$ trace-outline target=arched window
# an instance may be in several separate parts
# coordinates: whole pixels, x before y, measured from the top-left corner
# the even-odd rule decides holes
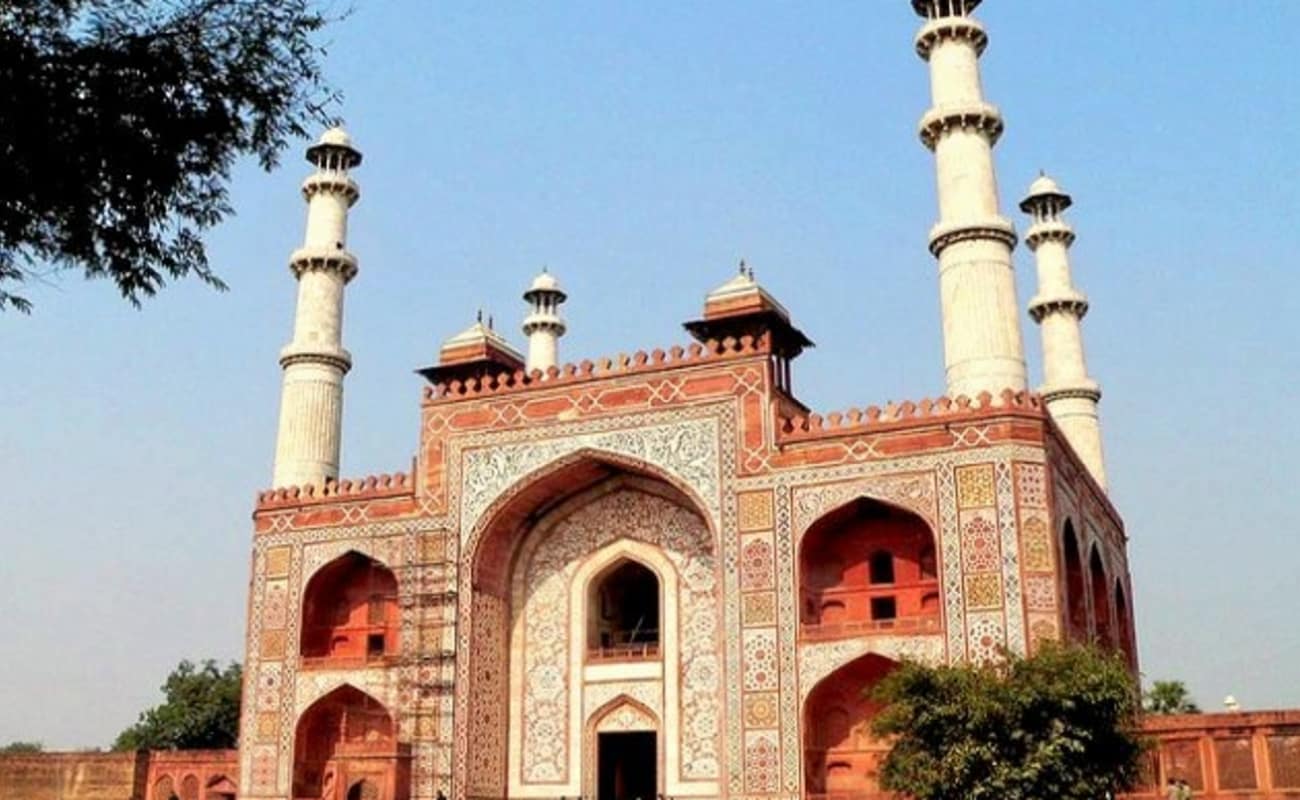
[[[588,603],[588,637],[589,655],[598,658],[644,658],[658,656],[660,631],[660,583],[654,572],[636,561],[624,560],[615,564],[593,580]]]
[[[894,569],[894,556],[890,551],[879,550],[871,554],[869,561],[869,583],[874,585],[881,584],[891,584],[895,582]]]
[[[802,538],[799,551],[802,634],[806,637],[825,638],[861,635],[865,633],[917,629],[938,631],[940,617],[934,536],[926,522],[914,513],[863,497],[830,512],[813,524]]]
[[[397,604],[397,582],[392,572],[377,561],[355,552],[348,552],[319,570],[310,580],[304,593],[301,650],[305,666],[322,665],[332,662],[371,660],[397,654],[398,648],[399,614]]]
[[[1066,520],[1062,540],[1063,559],[1065,567],[1067,620],[1070,632],[1070,638],[1075,641],[1084,641],[1087,637],[1087,616],[1085,596],[1084,578],[1078,541],[1071,522]]]
[[[1097,641],[1104,646],[1114,646],[1115,642],[1110,602],[1111,594],[1103,563],[1098,549],[1094,546],[1091,550],[1089,568],[1093,601],[1094,627]]]

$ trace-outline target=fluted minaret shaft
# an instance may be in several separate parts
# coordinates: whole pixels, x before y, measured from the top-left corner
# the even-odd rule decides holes
[[[1016,237],[1012,224],[1000,214],[992,150],[1004,127],[998,109],[983,99],[978,60],[988,41],[983,26],[969,15],[980,0],[912,0],[913,7],[925,20],[915,40],[917,53],[929,63],[933,106],[920,121],[920,138],[935,154],[939,219],[931,231],[929,248],[938,261],[947,387],[948,394],[974,396],[984,391],[996,394],[1005,389],[1021,390],[1028,386],[1012,261]]]
[[[280,363],[284,371],[273,480],[275,486],[319,485],[338,476],[341,430],[343,378],[351,366],[351,355],[342,347],[342,322],[345,285],[357,274],[357,259],[346,249],[347,213],[359,197],[359,186],[347,173],[361,162],[361,156],[341,129],[332,129],[307,151],[307,158],[317,169],[303,182],[302,191],[308,207],[304,245],[293,253],[289,265],[299,284],[292,340],[281,352]]]
[[[1080,324],[1089,307],[1087,298],[1073,286],[1068,251],[1075,238],[1074,230],[1061,216],[1073,201],[1050,178],[1043,176],[1034,182],[1021,207],[1032,219],[1025,237],[1026,244],[1035,254],[1039,290],[1029,303],[1029,314],[1040,325],[1043,353],[1044,384],[1040,390],[1050,414],[1096,481],[1104,488],[1107,484],[1098,413],[1101,388],[1088,374]]]
[[[529,303],[530,311],[523,323],[522,330],[528,340],[526,367],[528,371],[540,370],[544,373],[551,367],[558,365],[558,340],[566,331],[566,325],[560,313],[559,307],[568,298],[560,288],[558,281],[544,270],[534,281],[530,288],[522,297]]]

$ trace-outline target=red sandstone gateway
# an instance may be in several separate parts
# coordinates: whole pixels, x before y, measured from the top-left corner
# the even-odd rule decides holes
[[[558,357],[566,296],[555,275],[539,274],[525,294],[527,358],[483,318],[445,343],[427,379],[411,469],[356,481],[338,479],[342,385],[353,359],[342,342],[343,299],[360,263],[347,248],[347,214],[361,193],[350,172],[362,159],[347,133],[334,128],[309,149],[307,235],[290,263],[300,288],[293,338],[280,355],[284,376],[273,488],[257,498],[239,752],[229,753],[0,758],[0,784],[17,800],[43,800],[76,769],[101,775],[105,796],[168,800],[463,800],[482,798],[872,798],[885,745],[873,736],[867,690],[904,657],[952,663],[993,659],[1004,649],[1023,654],[1052,641],[1095,642],[1117,650],[1137,669],[1126,534],[1107,493],[1097,410],[1101,391],[1086,369],[1080,323],[1089,305],[1070,277],[1069,194],[1042,175],[1022,203],[1040,280],[1028,308],[1042,335],[1045,386],[1029,392],[1011,255],[1018,236],[999,211],[992,151],[1004,127],[998,108],[984,101],[977,62],[989,39],[969,0],[912,0],[923,21],[914,48],[930,66],[934,107],[920,120],[920,140],[935,153],[940,215],[928,240],[939,267],[947,397],[817,415],[797,399],[790,364],[813,344],[747,267],[707,296],[702,317],[685,324],[693,344],[565,364]],[[1186,779],[1199,797],[1300,798],[1300,712],[1153,719],[1160,745],[1145,796],[1169,778]]]

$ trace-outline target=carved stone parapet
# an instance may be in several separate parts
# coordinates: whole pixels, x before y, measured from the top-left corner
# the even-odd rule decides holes
[[[285,369],[294,364],[320,364],[338,369],[341,373],[345,374],[351,369],[352,361],[349,351],[340,348],[333,351],[295,349],[294,345],[291,344],[282,349],[279,360],[280,365]]]
[[[1011,222],[1001,217],[993,217],[988,219],[947,223],[943,222],[937,224],[931,229],[929,243],[930,252],[937,258],[950,244],[975,239],[991,239],[1002,242],[1009,248],[1014,248],[1017,238],[1014,227]]]
[[[322,193],[332,193],[341,195],[345,197],[350,208],[359,198],[360,194],[359,185],[352,179],[346,175],[335,173],[319,172],[307,177],[302,184],[301,190],[305,200],[310,201],[315,194]]]
[[[300,278],[303,273],[312,270],[336,271],[340,273],[345,283],[353,279],[358,271],[358,262],[356,257],[348,251],[340,248],[332,250],[321,248],[300,248],[291,255],[290,268],[296,278]]]
[[[1034,223],[1025,234],[1025,242],[1031,251],[1036,250],[1039,244],[1046,241],[1060,241],[1068,247],[1075,241],[1075,234],[1073,230],[1067,223],[1057,220]]]
[[[999,109],[994,105],[987,103],[977,103],[958,107],[952,106],[932,108],[924,114],[919,124],[919,135],[922,142],[929,150],[934,150],[940,137],[952,130],[975,130],[985,135],[992,146],[996,143],[1003,131],[1003,122]]]
[[[1041,322],[1043,318],[1052,313],[1068,313],[1081,320],[1086,314],[1089,306],[1086,296],[1076,291],[1070,290],[1049,297],[1040,295],[1032,298],[1028,306],[1028,311],[1031,317],[1036,323]]]
[[[1070,399],[1086,399],[1095,403],[1100,400],[1102,393],[1099,385],[1089,379],[1077,384],[1066,386],[1042,387],[1039,392],[1045,404],[1050,406],[1055,400]]]
[[[988,37],[982,24],[976,19],[969,17],[945,17],[928,20],[917,33],[915,40],[916,51],[923,60],[928,61],[935,46],[942,41],[953,40],[966,40],[975,48],[977,55],[982,54],[988,43]]]

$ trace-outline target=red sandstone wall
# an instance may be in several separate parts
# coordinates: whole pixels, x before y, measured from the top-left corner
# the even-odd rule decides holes
[[[1300,798],[1300,709],[1282,711],[1203,714],[1147,717],[1143,728],[1156,742],[1149,769],[1149,786],[1132,793],[1131,798],[1163,798],[1163,788],[1170,777],[1186,779],[1196,799],[1217,798],[1245,800],[1276,800]]]
[[[145,800],[144,793],[148,756],[145,752],[120,753],[56,753],[13,755],[0,755],[0,797],[4,800]]]

